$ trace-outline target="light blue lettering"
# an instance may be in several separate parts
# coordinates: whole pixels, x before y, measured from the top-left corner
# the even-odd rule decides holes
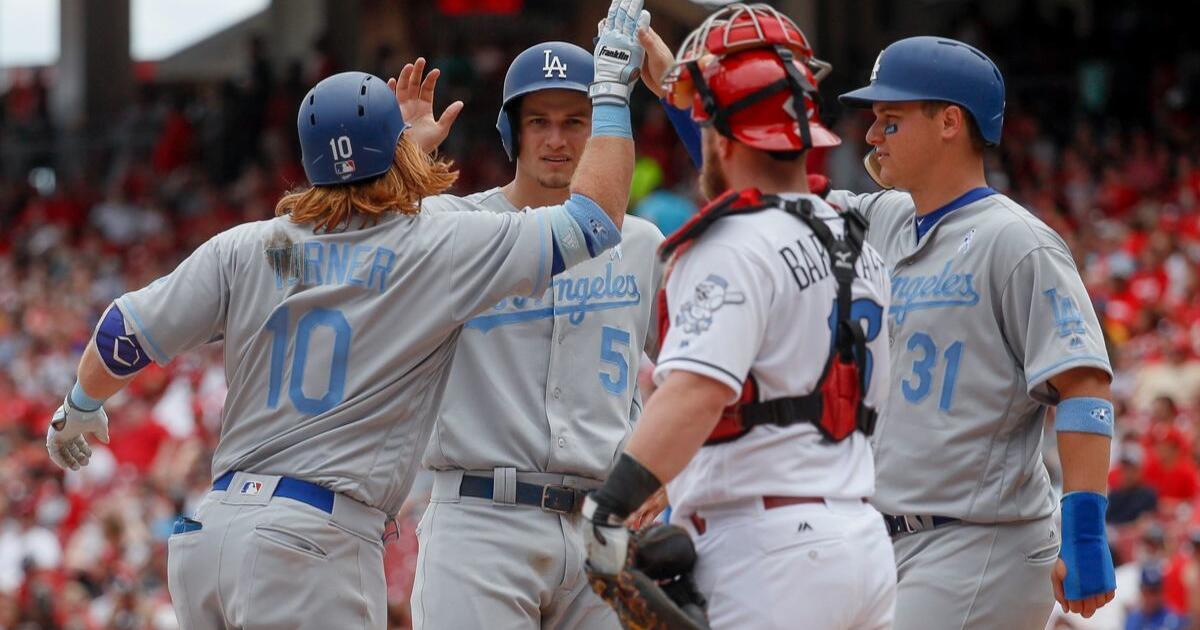
[[[369,274],[367,282],[367,286],[373,286],[377,270],[379,273],[378,291],[382,294],[386,285],[387,277],[395,263],[397,256],[391,249],[380,247],[376,251],[375,256]]]
[[[356,270],[367,261],[360,259],[360,254],[365,254],[371,251],[372,247],[367,245],[354,245],[353,252],[350,261],[348,276],[348,284],[359,286],[363,286],[367,283],[356,277]]]
[[[346,280],[350,255],[350,245],[344,245],[330,244],[329,249],[329,257],[328,268],[326,276],[326,283],[331,284],[345,284]]]
[[[317,241],[308,241],[304,243],[304,284],[308,285],[317,284],[321,284],[321,273],[320,266],[323,259],[323,248],[321,243]]]

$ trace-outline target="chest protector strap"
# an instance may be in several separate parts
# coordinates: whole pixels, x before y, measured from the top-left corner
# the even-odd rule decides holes
[[[816,217],[811,202],[805,199],[789,200],[749,190],[728,193],[716,199],[664,242],[660,249],[662,256],[671,258],[666,274],[670,274],[674,259],[717,220],[729,215],[755,212],[770,208],[779,208],[808,225],[827,252],[833,275],[837,283],[836,315],[833,348],[816,389],[808,395],[760,401],[757,383],[752,374],[748,376],[738,401],[723,410],[722,417],[706,442],[705,446],[737,440],[758,425],[787,426],[802,422],[812,423],[829,441],[840,442],[858,430],[869,436],[873,433],[878,413],[864,404],[863,398],[866,388],[866,337],[860,321],[851,319],[852,283],[856,276],[855,264],[861,253],[867,225],[862,215],[855,211],[842,213],[845,224],[845,239],[837,239],[824,221]],[[660,339],[664,339],[669,326],[665,290],[660,291],[658,304]]]

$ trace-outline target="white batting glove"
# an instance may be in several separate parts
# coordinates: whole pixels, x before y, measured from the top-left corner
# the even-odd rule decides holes
[[[92,451],[85,436],[92,435],[105,444],[109,443],[108,420],[105,412],[102,407],[90,412],[79,409],[71,404],[68,396],[55,412],[49,425],[46,442],[47,450],[52,461],[62,469],[76,470],[89,464]]]
[[[642,10],[643,0],[612,0],[607,17],[601,24],[594,54],[594,78],[588,92],[594,105],[603,103],[621,105],[627,105],[631,91],[638,78],[645,52],[637,38],[637,30],[650,24],[650,13]]]
[[[584,527],[584,537],[588,564],[592,572],[604,575],[615,575],[621,572],[626,566],[629,546],[630,532],[621,520],[609,515],[607,510],[600,506],[590,493],[585,499],[582,508],[582,517],[591,523],[591,527]]]

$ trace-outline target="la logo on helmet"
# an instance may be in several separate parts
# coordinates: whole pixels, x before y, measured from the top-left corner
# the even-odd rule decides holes
[[[883,53],[881,52],[877,57],[874,64],[869,80],[870,82],[874,82],[877,78],[877,76],[882,58]]]
[[[552,78],[554,72],[558,72],[558,78],[566,78],[566,73],[567,67],[556,54],[552,56],[553,52],[551,49],[544,50],[545,57],[545,61],[543,69],[545,73],[545,78]]]

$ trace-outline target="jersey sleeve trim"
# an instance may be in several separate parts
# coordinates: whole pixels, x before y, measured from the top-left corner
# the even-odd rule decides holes
[[[546,290],[543,283],[546,281],[547,249],[547,242],[546,233],[548,231],[543,214],[537,214],[539,242],[539,256],[538,271],[531,296],[537,296]]]
[[[139,339],[146,341],[147,347],[144,348],[150,356],[150,358],[160,365],[164,365],[170,361],[170,356],[161,350],[160,346],[156,343],[136,311],[125,297],[123,296],[114,303],[123,315],[128,315],[132,321]]]
[[[728,386],[734,392],[730,402],[736,401],[740,396],[744,379],[738,377],[723,367],[700,360],[684,357],[677,357],[665,359],[659,362],[655,368],[654,377],[655,383],[661,385],[669,373],[678,369],[708,377]]]
[[[1032,392],[1037,386],[1059,374],[1078,367],[1097,367],[1112,377],[1112,368],[1107,359],[1093,355],[1082,355],[1061,360],[1033,374],[1026,377],[1028,391]]]

